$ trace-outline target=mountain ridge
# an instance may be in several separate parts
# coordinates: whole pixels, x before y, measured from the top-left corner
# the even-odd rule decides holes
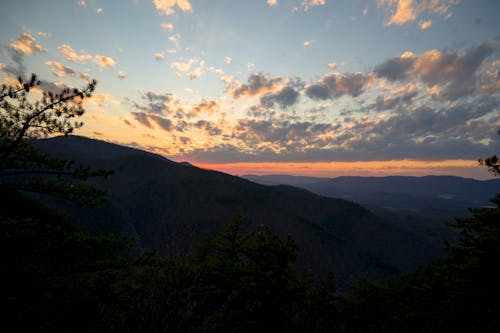
[[[221,225],[238,214],[247,217],[249,223],[270,225],[280,236],[293,235],[299,246],[298,264],[303,272],[310,272],[322,276],[331,271],[335,272],[342,285],[347,286],[356,278],[380,279],[408,271],[445,253],[440,235],[427,234],[384,221],[365,208],[353,202],[321,196],[304,189],[287,186],[264,186],[245,179],[218,172],[171,161],[161,156],[135,149],[84,137],[69,136],[40,140],[33,143],[43,151],[58,157],[71,159],[94,168],[113,169],[116,173],[106,179],[93,179],[92,184],[107,190],[110,198],[109,202],[98,208],[87,211],[70,203],[44,198],[45,201],[76,220],[84,228],[97,232],[123,232],[135,238],[140,249],[152,249],[162,254],[187,252],[195,250],[195,244],[204,237],[217,232]]]

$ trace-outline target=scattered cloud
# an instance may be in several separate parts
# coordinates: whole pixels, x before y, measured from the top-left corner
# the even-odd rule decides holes
[[[421,21],[419,22],[419,26],[421,30],[426,30],[431,27],[432,23],[432,20],[427,20],[425,21]]]
[[[211,100],[203,100],[202,102],[196,105],[187,112],[188,117],[196,117],[204,113],[210,115],[219,114],[221,111],[221,107],[219,102]]]
[[[87,83],[87,84],[91,82],[91,78],[90,74],[86,73],[80,73],[79,77],[86,83]]]
[[[96,12],[98,15],[103,13],[103,8],[100,7],[96,9]]]
[[[46,51],[42,45],[36,43],[36,39],[33,36],[26,32],[24,32],[16,38],[10,45],[10,49],[14,51],[19,53],[31,55],[37,53],[41,53]]]
[[[315,40],[308,40],[303,42],[303,46],[307,47],[311,45],[317,41]]]
[[[270,6],[274,6],[278,5],[278,0],[267,0],[267,4]]]
[[[186,12],[190,12],[192,11],[192,7],[189,1],[190,0],[153,0],[153,3],[158,11],[162,14],[167,15],[171,15],[175,12],[173,7],[177,6],[181,11]]]
[[[205,61],[195,57],[196,58],[191,58],[186,61],[182,61],[172,62],[170,65],[171,68],[174,69],[179,77],[183,77],[182,76],[185,72],[190,79],[197,79],[204,75],[204,71]]]
[[[159,61],[163,60],[165,57],[163,53],[162,52],[160,53],[156,53],[154,54],[154,58]]]
[[[292,11],[295,12],[301,9],[306,12],[310,10],[311,8],[319,6],[322,6],[326,4],[326,0],[302,0],[299,5],[292,8]]]
[[[232,59],[230,56],[226,56],[224,59],[225,63],[229,65],[231,63]]]
[[[281,78],[271,78],[269,75],[261,73],[250,75],[248,79],[246,84],[234,82],[228,87],[228,91],[232,96],[234,98],[251,97],[275,91],[280,88],[280,83],[284,80]]]
[[[308,97],[315,100],[322,100],[338,98],[343,95],[348,95],[352,97],[356,97],[362,94],[367,87],[372,83],[372,74],[359,72],[357,73],[347,73],[343,74],[335,73],[331,73],[324,76],[318,81],[307,86],[305,92]]]
[[[46,38],[51,38],[52,36],[51,34],[46,32],[38,31],[36,34],[41,37]]]
[[[332,69],[333,69],[337,68],[337,64],[334,62],[330,62],[332,63],[328,63],[328,67]]]
[[[276,92],[272,92],[264,95],[260,98],[261,105],[267,108],[274,107],[275,103],[283,109],[292,106],[298,102],[300,94],[294,87],[290,86],[286,86],[280,90]]]
[[[80,7],[85,8],[86,8],[86,0],[78,0],[77,3]]]
[[[390,13],[390,17],[386,24],[387,25],[403,25],[415,21],[421,13],[427,12],[440,15],[446,18],[452,14],[449,11],[452,6],[457,4],[461,0],[425,0],[421,1],[413,0],[377,0],[378,7],[386,8]]]
[[[173,31],[174,27],[172,23],[162,23],[161,22],[160,27],[171,32]]]
[[[58,47],[59,50],[68,60],[81,62],[88,61],[93,59],[93,56],[89,54],[85,51],[81,49],[80,54],[77,54],[71,46],[67,44],[62,45]]]
[[[213,67],[214,66],[210,66],[207,70],[210,72],[220,75],[223,75],[224,73],[224,71],[222,69]]]
[[[118,78],[121,79],[125,78],[126,76],[126,72],[122,71],[119,71],[118,74]]]
[[[230,84],[233,80],[233,76],[228,75],[224,75],[220,77],[220,80],[227,84]]]
[[[111,67],[115,66],[115,61],[110,57],[109,57],[102,55],[96,55],[95,57],[95,61],[100,67],[104,68]]]
[[[58,62],[54,61],[47,61],[45,64],[49,66],[53,71],[54,75],[60,78],[64,77],[67,75],[74,75],[75,71],[72,69]]]
[[[429,88],[434,87],[438,90],[438,94],[440,97],[452,100],[466,96],[477,91],[481,81],[488,78],[485,76],[481,76],[481,67],[493,53],[494,49],[490,46],[490,42],[486,42],[478,46],[470,48],[463,55],[454,50],[446,49],[442,51],[434,50],[427,51],[419,55],[416,55],[410,52],[406,52],[401,56],[389,59],[383,63],[375,67],[374,71],[378,77],[384,78],[390,81],[399,81],[419,79]]]
[[[171,64],[171,68],[176,70],[180,72],[185,72],[189,71],[196,60],[193,58],[185,62],[172,62]]]

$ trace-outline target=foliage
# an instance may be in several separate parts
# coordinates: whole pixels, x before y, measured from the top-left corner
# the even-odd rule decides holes
[[[493,175],[500,176],[500,162],[497,156],[493,154],[493,156],[483,159],[479,159],[478,162],[482,165],[486,166],[488,169]],[[500,135],[500,131],[498,131],[499,136]]]
[[[28,82],[19,77],[17,84],[13,86],[5,84],[0,85],[0,190],[21,190],[61,196],[67,199],[91,204],[101,201],[104,197],[104,192],[84,182],[90,177],[101,176],[107,176],[113,172],[104,170],[92,170],[88,167],[76,166],[74,162],[52,157],[41,152],[30,144],[30,139],[44,138],[49,135],[60,134],[68,135],[84,124],[74,120],[84,114],[83,102],[90,97],[97,83],[94,79],[82,90],[65,88],[58,93],[48,92],[42,92],[42,97],[37,100],[27,95],[36,90],[41,83],[33,73]]]

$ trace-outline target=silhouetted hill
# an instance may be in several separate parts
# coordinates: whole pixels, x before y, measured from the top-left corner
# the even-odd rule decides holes
[[[80,225],[95,232],[124,232],[134,237],[142,248],[154,249],[163,254],[193,251],[193,245],[205,235],[215,233],[221,225],[239,213],[248,218],[250,223],[270,225],[280,235],[291,234],[299,245],[299,265],[303,271],[323,275],[330,271],[335,272],[340,282],[346,285],[356,277],[379,279],[401,272],[408,271],[419,265],[444,254],[441,236],[415,232],[378,218],[369,211],[357,204],[345,200],[323,197],[302,189],[286,186],[263,186],[247,180],[215,171],[201,169],[185,163],[175,163],[161,156],[134,149],[82,137],[70,136],[37,141],[36,145],[46,152],[98,168],[113,169],[116,173],[107,179],[94,180],[95,185],[107,189],[110,198],[109,202],[98,208],[79,207],[71,203],[45,198],[44,200],[74,218]]]
[[[286,184],[304,188],[321,195],[352,200],[375,210],[380,208],[392,211],[404,211],[432,215],[432,214],[455,217],[467,213],[468,208],[490,205],[489,199],[493,197],[500,189],[500,179],[477,180],[451,176],[435,176],[413,177],[398,176],[378,177],[353,177],[321,178],[279,175],[259,176],[249,175],[244,178],[263,184],[275,185],[280,184]]]

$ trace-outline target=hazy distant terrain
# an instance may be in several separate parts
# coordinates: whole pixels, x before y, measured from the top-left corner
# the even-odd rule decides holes
[[[377,279],[408,271],[434,258],[444,255],[443,239],[451,236],[450,229],[442,224],[420,227],[386,218],[377,212],[369,210],[353,202],[317,195],[305,190],[283,185],[275,186],[265,186],[240,178],[214,171],[203,170],[184,163],[176,163],[157,155],[134,149],[85,138],[70,136],[37,141],[38,146],[54,155],[75,160],[95,167],[115,170],[115,174],[105,180],[98,180],[95,184],[108,190],[110,201],[98,209],[83,209],[73,204],[50,199],[51,203],[64,211],[87,229],[97,232],[124,232],[136,238],[140,247],[154,249],[160,253],[192,251],[194,244],[206,235],[215,233],[222,224],[238,214],[248,217],[251,223],[269,225],[281,235],[291,234],[299,244],[299,265],[303,270],[322,275],[333,270],[341,280],[347,283],[356,277]],[[350,178],[343,178],[344,186],[342,190],[327,192],[332,188],[328,180],[308,182],[301,178],[289,178],[297,181],[293,184],[326,195],[355,200],[359,198],[346,196]],[[363,188],[363,181],[352,178],[354,188]],[[266,177],[254,179],[260,182],[272,181]],[[377,189],[377,184],[367,188]],[[418,195],[425,196],[421,190]],[[448,191],[443,194],[454,194]]]
[[[500,179],[479,180],[448,176],[405,177],[401,176],[377,177],[351,177],[323,178],[277,175],[262,176],[248,175],[243,177],[261,184],[275,185],[284,184],[300,187],[321,195],[351,200],[381,214],[387,213],[403,215],[422,216],[430,218],[440,218],[449,219],[468,214],[468,209],[491,205],[490,199],[500,190]]]

